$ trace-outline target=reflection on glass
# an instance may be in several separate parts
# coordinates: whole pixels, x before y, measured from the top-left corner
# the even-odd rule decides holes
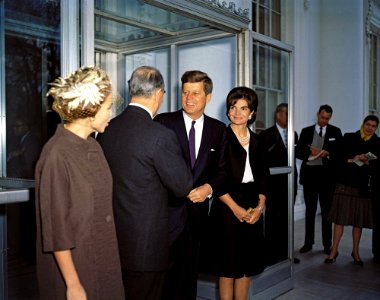
[[[43,144],[46,140],[51,129],[47,123],[50,119],[48,101],[46,97],[47,84],[55,79],[60,73],[60,1],[44,1],[4,0],[3,4],[5,18],[4,37],[3,41],[5,52],[1,53],[4,58],[4,81],[1,82],[5,97],[1,100],[2,107],[5,107],[6,135],[6,145],[1,145],[1,151],[5,156],[6,165],[2,171],[5,176],[32,179],[34,175],[34,167]],[[21,267],[10,271],[15,279],[19,273],[25,271],[22,266],[28,266],[28,271],[33,270],[31,266],[35,263],[35,207],[33,190],[29,201],[24,203],[10,204],[6,208],[8,245],[7,254],[10,261]],[[13,285],[10,284],[10,295]]]
[[[32,179],[34,174],[34,167],[43,143],[47,137],[47,118],[45,113],[48,109],[47,100],[45,96],[48,82],[52,81],[59,73],[60,59],[59,23],[60,19],[58,2],[34,1],[25,3],[25,1],[5,1],[5,12],[7,27],[5,31],[5,73],[6,133],[7,176]]]
[[[133,71],[137,68],[141,66],[151,66],[157,68],[161,72],[164,79],[166,92],[164,96],[163,102],[157,114],[162,112],[166,112],[170,110],[169,103],[170,95],[170,84],[169,77],[170,79],[169,59],[169,49],[161,49],[155,51],[147,52],[139,54],[129,55],[125,57],[126,67],[126,78],[129,79]]]
[[[262,137],[262,141],[266,150],[266,156],[269,166],[275,174],[271,174],[266,206],[265,219],[265,231],[267,246],[266,253],[268,266],[289,258],[288,247],[288,206],[292,205],[293,199],[288,199],[288,192],[289,182],[287,169],[282,168],[289,165],[288,158],[287,139],[288,129],[287,131],[288,114],[287,105],[289,94],[289,53],[259,42],[253,42],[253,56],[256,60],[254,63],[254,88],[257,93],[259,100],[258,112],[256,117],[255,128],[256,132]],[[284,107],[281,103],[285,103]],[[277,126],[276,123],[282,125]]]
[[[96,27],[95,38],[115,43],[120,43],[162,35],[167,36],[174,35],[178,32],[206,26],[206,25],[200,22],[160,8],[150,5],[138,0],[121,0],[113,1],[95,0],[96,14]]]

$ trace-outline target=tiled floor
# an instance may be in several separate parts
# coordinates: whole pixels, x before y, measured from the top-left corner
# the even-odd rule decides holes
[[[312,300],[316,299],[327,300],[333,299],[344,300],[371,300],[380,299],[380,264],[377,265],[372,262],[371,245],[371,230],[364,230],[361,245],[361,257],[364,262],[364,267],[359,267],[353,264],[350,254],[351,252],[351,228],[347,227],[343,237],[339,251],[340,255],[337,259],[336,263],[329,265],[323,263],[326,256],[323,252],[320,236],[320,218],[318,217],[316,223],[316,243],[312,251],[305,254],[298,253],[298,249],[302,246],[304,234],[304,219],[295,222],[295,256],[301,259],[300,265],[294,265],[294,289],[276,298],[276,300]],[[35,268],[16,261],[11,260],[9,264],[9,300],[38,300],[36,284]]]
[[[364,263],[363,267],[355,266],[350,255],[352,250],[351,227],[346,227],[339,250],[339,256],[334,264],[328,265],[323,262],[326,256],[323,252],[320,231],[320,218],[317,218],[316,231],[316,242],[312,251],[301,255],[298,251],[303,244],[304,232],[304,219],[295,222],[295,256],[301,259],[301,263],[294,266],[294,289],[281,296],[276,298],[276,300],[307,300],[311,299],[368,300],[380,299],[380,264],[374,264],[372,260],[371,243],[372,234],[371,230],[364,229],[360,246],[360,254]]]

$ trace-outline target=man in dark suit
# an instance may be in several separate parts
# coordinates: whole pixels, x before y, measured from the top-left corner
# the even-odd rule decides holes
[[[338,127],[328,124],[332,116],[332,108],[328,105],[322,105],[317,114],[317,124],[302,129],[296,151],[296,157],[302,160],[300,175],[300,182],[303,186],[304,197],[306,209],[305,232],[305,239],[304,243],[299,252],[304,253],[311,251],[314,243],[315,225],[315,216],[317,209],[318,199],[320,204],[322,219],[322,236],[324,253],[329,254],[332,242],[332,223],[327,221],[328,214],[330,209],[334,192],[336,180],[335,175],[338,147],[342,137],[341,131]]]
[[[152,67],[140,67],[133,72],[129,83],[131,102],[122,114],[112,120],[106,132],[97,138],[102,146],[113,176],[113,191],[115,220],[122,268],[126,299],[161,299],[165,275],[165,271],[168,266],[169,246],[168,217],[168,192],[179,197],[187,196],[192,186],[192,173],[183,158],[175,134],[163,126],[153,121],[153,117],[161,105],[164,93],[164,83],[161,73]]]
[[[197,282],[199,267],[199,255],[203,240],[207,232],[207,221],[209,209],[209,198],[214,197],[217,202],[218,191],[225,179],[223,154],[226,145],[225,124],[204,114],[205,106],[211,99],[213,85],[211,80],[206,73],[199,71],[186,71],[182,77],[182,109],[176,112],[160,114],[154,119],[176,132],[183,156],[192,170],[194,186],[187,198],[183,198],[180,206],[178,199],[171,198],[170,225],[170,231],[172,244],[170,250],[171,259],[169,273],[165,287],[164,300],[173,299],[177,300],[186,299],[196,300],[197,290]]]
[[[270,179],[268,198],[266,203],[265,216],[265,236],[267,249],[266,253],[268,266],[280,261],[288,259],[288,197],[288,174],[271,174]],[[271,127],[261,132],[260,135],[261,140],[265,146],[267,152],[266,156],[268,165],[272,172],[278,167],[284,167],[288,166],[288,103],[281,103],[276,107],[275,114],[275,124]],[[295,167],[294,178],[294,201],[297,194],[297,170]],[[296,145],[298,141],[298,136],[295,131],[294,144]],[[295,264],[300,262],[298,258],[294,258]]]

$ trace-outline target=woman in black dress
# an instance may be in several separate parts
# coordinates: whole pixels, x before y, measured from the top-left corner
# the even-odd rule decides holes
[[[340,152],[341,162],[337,174],[337,183],[333,201],[328,220],[334,223],[334,228],[333,245],[330,254],[325,260],[327,264],[335,262],[338,255],[338,248],[344,230],[344,226],[352,226],[353,249],[351,255],[355,265],[364,266],[359,254],[359,245],[362,232],[362,228],[372,228],[373,223],[370,182],[372,171],[373,158],[372,154],[377,153],[377,137],[375,133],[379,123],[379,119],[373,115],[369,115],[364,120],[360,130],[354,133],[346,133],[343,138]]]
[[[262,272],[264,268],[264,251],[263,220],[262,215],[265,205],[266,195],[265,188],[266,178],[269,173],[265,160],[263,149],[256,135],[248,127],[255,119],[258,100],[256,93],[252,89],[245,87],[236,87],[229,92],[226,102],[228,116],[231,123],[227,130],[228,145],[226,151],[226,162],[228,174],[227,183],[219,201],[215,201],[212,211],[216,228],[216,244],[217,248],[215,266],[216,275],[219,276],[219,283],[220,299],[247,299],[251,276]]]

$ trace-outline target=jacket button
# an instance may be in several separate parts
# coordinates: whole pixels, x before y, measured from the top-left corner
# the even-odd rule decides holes
[[[112,221],[112,217],[109,215],[107,215],[106,218],[106,222],[111,222]]]

